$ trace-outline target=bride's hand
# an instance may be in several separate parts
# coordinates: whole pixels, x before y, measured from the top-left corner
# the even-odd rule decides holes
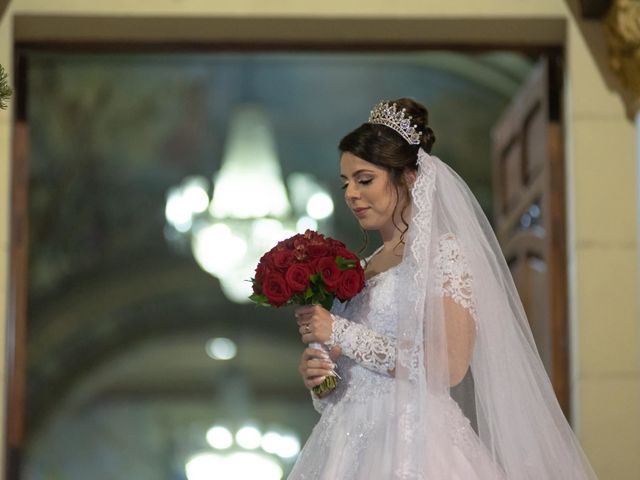
[[[328,353],[321,350],[312,348],[306,348],[302,354],[299,366],[299,372],[301,373],[305,386],[309,389],[321,384],[327,376],[332,373],[334,366],[333,362],[340,356],[341,352],[340,347],[335,347]]]
[[[328,341],[331,335],[333,326],[333,320],[329,311],[319,305],[307,305],[296,308],[295,314],[303,342],[308,344],[314,342],[324,343]]]

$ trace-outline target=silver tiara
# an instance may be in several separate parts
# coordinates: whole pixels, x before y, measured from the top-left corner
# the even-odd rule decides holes
[[[405,108],[398,110],[395,103],[391,104],[383,100],[374,107],[369,116],[368,123],[385,125],[393,129],[397,132],[410,144],[419,144],[422,132],[416,131],[417,125],[411,125],[411,116],[405,117]]]

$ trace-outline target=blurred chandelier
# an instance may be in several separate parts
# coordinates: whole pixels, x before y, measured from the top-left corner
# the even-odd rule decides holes
[[[247,280],[252,277],[260,256],[281,240],[308,228],[315,229],[321,227],[324,233],[330,234],[330,222],[333,211],[333,203],[328,192],[309,174],[293,173],[288,176],[286,189],[283,181],[272,128],[261,106],[245,104],[235,110],[230,123],[220,170],[213,176],[212,195],[210,200],[208,179],[200,176],[187,177],[178,185],[170,188],[167,194],[165,213],[167,222],[166,237],[174,245],[189,246],[193,256],[201,268],[219,279],[225,296],[234,302],[243,303],[251,293],[251,285]]]
[[[285,469],[290,469],[300,451],[300,442],[298,436],[290,432],[286,432],[270,429],[265,432],[260,431],[255,425],[247,424],[233,434],[229,429],[222,425],[215,425],[207,431],[206,440],[211,449],[201,451],[191,456],[186,460],[185,469],[188,480],[209,480],[214,478],[218,480],[281,480]]]

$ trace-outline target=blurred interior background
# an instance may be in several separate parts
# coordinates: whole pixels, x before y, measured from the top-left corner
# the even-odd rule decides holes
[[[29,239],[25,479],[74,479],[199,480],[205,478],[283,478],[318,417],[296,369],[302,346],[290,309],[260,309],[246,303],[248,282],[260,254],[293,232],[312,227],[340,239],[356,252],[364,245],[361,232],[341,197],[337,143],[344,134],[366,121],[370,108],[380,100],[411,96],[427,105],[437,140],[432,152],[456,169],[471,187],[489,217],[493,217],[490,129],[531,72],[537,57],[514,51],[417,51],[406,53],[251,52],[247,53],[81,53],[51,50],[23,51],[27,62],[27,114],[30,128]],[[374,234],[363,252],[371,252],[379,243]],[[223,476],[227,468],[236,476]]]

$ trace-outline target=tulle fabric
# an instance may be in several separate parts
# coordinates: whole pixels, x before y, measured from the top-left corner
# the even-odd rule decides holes
[[[342,401],[329,404],[304,447],[288,480],[377,480],[397,478],[391,474],[393,467],[393,452],[396,425],[390,415],[393,410],[393,394],[387,395],[373,395],[365,402]],[[447,438],[454,437],[451,445],[445,440],[434,444],[434,448],[428,453],[430,460],[430,480],[504,480],[504,475],[492,460],[472,428],[464,420],[464,416],[454,400],[441,402],[428,411],[427,424],[435,425],[441,417],[446,418],[448,423]]]
[[[365,480],[394,478],[391,472],[397,425],[395,402],[395,378],[388,368],[388,358],[375,362],[370,359],[381,351],[368,339],[379,338],[394,344],[399,304],[393,296],[397,290],[397,286],[406,280],[406,273],[402,264],[369,279],[363,291],[346,304],[335,302],[331,312],[349,323],[354,337],[358,335],[360,342],[349,355],[342,355],[337,361],[341,378],[335,391],[320,400],[312,395],[314,406],[323,414],[308,439],[289,476],[289,480],[334,480],[338,479]],[[442,420],[447,428],[441,431],[446,436],[438,440],[427,454],[433,459],[430,478],[453,480],[500,480],[504,477],[455,401],[449,397],[439,396],[428,399],[430,407],[425,418],[426,428],[435,428]],[[409,301],[407,295],[399,301]]]
[[[452,426],[446,416],[437,414],[451,398],[450,378],[456,357],[449,349],[453,337],[473,324],[475,340],[468,379],[455,389],[465,414],[475,425],[479,439],[498,472],[480,478],[506,478],[510,480],[582,480],[596,477],[560,408],[535,346],[528,322],[511,276],[492,229],[474,197],[462,179],[443,162],[420,149],[418,156],[418,175],[411,192],[412,204],[411,218],[402,262],[404,278],[395,284],[394,298],[398,300],[397,350],[393,400],[389,405],[395,426],[388,439],[391,456],[388,474],[370,477],[409,480],[427,480],[459,478],[460,474],[451,467],[459,464],[459,448],[451,434]]]

